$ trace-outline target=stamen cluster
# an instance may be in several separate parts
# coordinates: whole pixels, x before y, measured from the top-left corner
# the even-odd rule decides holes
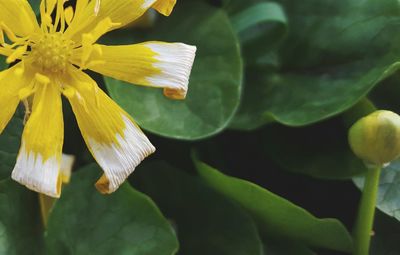
[[[47,72],[48,71],[55,73],[60,72],[65,72],[68,62],[71,56],[72,56],[73,42],[64,38],[62,33],[58,32],[53,33],[44,33],[38,41],[31,44],[31,55],[33,60],[33,64],[38,67],[43,71]]]

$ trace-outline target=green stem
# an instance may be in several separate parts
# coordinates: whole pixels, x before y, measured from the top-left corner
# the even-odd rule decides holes
[[[368,255],[369,253],[370,242],[372,234],[372,230],[378,191],[381,168],[381,167],[368,169],[368,171],[365,179],[364,188],[362,195],[361,202],[358,214],[354,236],[355,244],[355,248],[354,255]]]

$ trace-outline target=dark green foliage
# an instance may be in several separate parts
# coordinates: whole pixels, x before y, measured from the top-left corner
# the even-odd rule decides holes
[[[156,40],[196,45],[198,50],[190,80],[188,96],[185,101],[174,101],[164,97],[161,90],[133,85],[91,73],[102,88],[138,122],[157,149],[155,155],[145,160],[118,191],[108,196],[100,195],[93,186],[101,172],[87,151],[77,129],[72,112],[65,106],[66,151],[79,154],[71,182],[63,188],[61,199],[53,205],[46,228],[42,225],[38,195],[9,179],[18,152],[23,126],[23,113],[20,109],[0,137],[0,255],[48,254],[83,255],[89,254],[138,255],[311,255],[351,254],[353,242],[351,233],[358,204],[359,190],[363,185],[364,164],[350,151],[347,140],[347,129],[358,119],[376,109],[400,111],[400,75],[400,3],[396,0],[275,0],[178,0],[171,17],[161,17],[149,28],[129,28],[110,33],[100,40],[109,44],[122,44]],[[382,211],[377,214],[371,251],[372,255],[400,255],[400,161],[396,161],[382,171],[377,207]],[[28,0],[38,15],[40,1]],[[193,148],[204,162],[190,157]],[[3,70],[7,66],[2,56],[0,66]],[[324,184],[331,188],[329,194],[323,188]]]

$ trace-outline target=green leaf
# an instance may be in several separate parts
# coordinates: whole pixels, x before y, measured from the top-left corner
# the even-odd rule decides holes
[[[130,113],[142,128],[163,136],[189,140],[199,139],[218,133],[226,127],[233,116],[238,106],[241,92],[242,66],[238,41],[233,31],[228,18],[224,12],[205,3],[198,1],[190,2],[178,1],[177,6],[172,16],[155,25],[155,30],[145,36],[145,40],[176,41],[196,45],[198,49],[190,81],[188,96],[184,101],[175,101],[164,97],[161,90],[157,89],[131,85],[123,82],[108,78],[106,80],[107,87],[113,99],[121,105],[126,111]]]
[[[352,248],[352,240],[350,235],[344,226],[337,219],[318,219],[303,209],[276,195],[252,183],[225,175],[205,164],[195,159],[195,164],[201,177],[212,187],[217,191],[241,205],[256,221],[262,234],[268,238],[283,239],[302,243],[311,247],[317,247],[349,252]]]
[[[8,68],[8,64],[6,62],[6,57],[4,56],[0,56],[0,71],[2,71]]]
[[[207,254],[230,255],[259,255],[262,251],[262,245],[255,224],[252,219],[237,206],[224,198],[204,184],[198,178],[189,175],[174,168],[163,162],[154,162],[154,163],[142,165],[136,172],[132,179],[136,187],[153,198],[167,216],[174,220],[181,245],[180,254],[201,255]]]
[[[241,42],[247,65],[252,63],[263,62],[267,53],[282,41],[287,31],[287,18],[281,6],[277,3],[263,0],[248,1],[234,0],[236,1],[231,1],[227,8],[229,10],[232,26],[238,35]]]
[[[10,177],[13,168],[15,163],[20,144],[21,136],[23,127],[22,120],[21,115],[22,117],[22,111],[18,111],[8,124],[5,130],[0,135],[0,179],[2,179]]]
[[[15,255],[27,255],[42,254],[43,241],[42,226],[38,204],[37,194],[30,191],[10,179],[7,179],[0,181],[0,254]]]
[[[377,213],[374,224],[374,235],[372,238],[370,255],[399,255],[400,253],[399,238],[400,240],[400,223],[393,218],[387,216],[381,213]]]
[[[232,124],[232,128],[249,130],[257,128],[272,121],[276,121],[289,126],[302,126],[317,122],[339,114],[353,106],[381,81],[396,71],[400,66],[398,62],[400,54],[400,36],[397,32],[400,27],[400,7],[396,0],[368,1],[343,1],[329,0],[322,3],[317,0],[307,1],[281,1],[282,5],[287,12],[291,22],[290,33],[286,41],[280,48],[278,54],[281,65],[279,70],[261,72],[259,69],[248,70],[243,99],[240,109]]]
[[[93,164],[73,174],[71,184],[66,186],[61,197],[56,203],[49,218],[46,239],[46,247],[49,254],[72,254],[76,255],[83,254],[111,254],[120,255],[124,254],[141,255],[145,254],[160,255],[174,255],[178,248],[178,244],[173,230],[152,201],[146,196],[136,191],[127,183],[123,184],[114,194],[106,196],[98,193],[94,186],[100,172],[99,168]]]
[[[367,99],[363,99],[359,103],[339,117],[306,127],[296,128],[283,127],[279,125],[273,125],[263,128],[262,132],[260,149],[264,152],[274,161],[285,170],[318,178],[331,179],[349,179],[366,171],[365,164],[358,158],[352,152],[348,143],[348,129],[359,119],[376,110],[375,106]]]
[[[398,160],[393,162],[388,166],[382,170],[380,181],[378,198],[377,202],[377,206],[380,210],[389,215],[395,218],[400,221],[400,164],[400,160]],[[364,177],[355,177],[354,180],[355,184],[361,189],[362,189],[364,182]]]
[[[41,0],[29,0],[30,5],[31,3],[32,8],[37,16],[38,15],[40,14],[40,6]]]
[[[276,241],[270,241],[265,244],[265,249],[264,251],[265,255],[316,255],[316,253],[315,253],[308,248],[303,245],[297,243],[285,242],[284,243]]]
[[[310,126],[298,128],[283,127],[279,125],[271,125],[262,130],[262,150],[281,167],[291,172],[303,174],[318,178],[331,179],[347,179],[363,173],[366,171],[364,163],[354,155],[349,146],[347,137],[350,126],[360,118],[365,116],[376,109],[369,100],[365,99],[339,117]]]
[[[294,129],[276,125],[263,129],[263,141],[262,145],[263,149],[269,157],[285,170],[314,177],[328,179],[348,179],[365,172],[365,165],[352,152],[347,141],[347,129],[343,128],[343,124],[338,120],[333,120],[309,127],[299,128]]]

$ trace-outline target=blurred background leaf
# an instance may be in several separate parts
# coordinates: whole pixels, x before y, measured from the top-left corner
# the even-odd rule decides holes
[[[399,255],[400,253],[399,246],[398,242],[400,237],[400,223],[394,219],[382,213],[378,212],[375,219],[374,234],[372,238],[371,248],[370,255]]]

